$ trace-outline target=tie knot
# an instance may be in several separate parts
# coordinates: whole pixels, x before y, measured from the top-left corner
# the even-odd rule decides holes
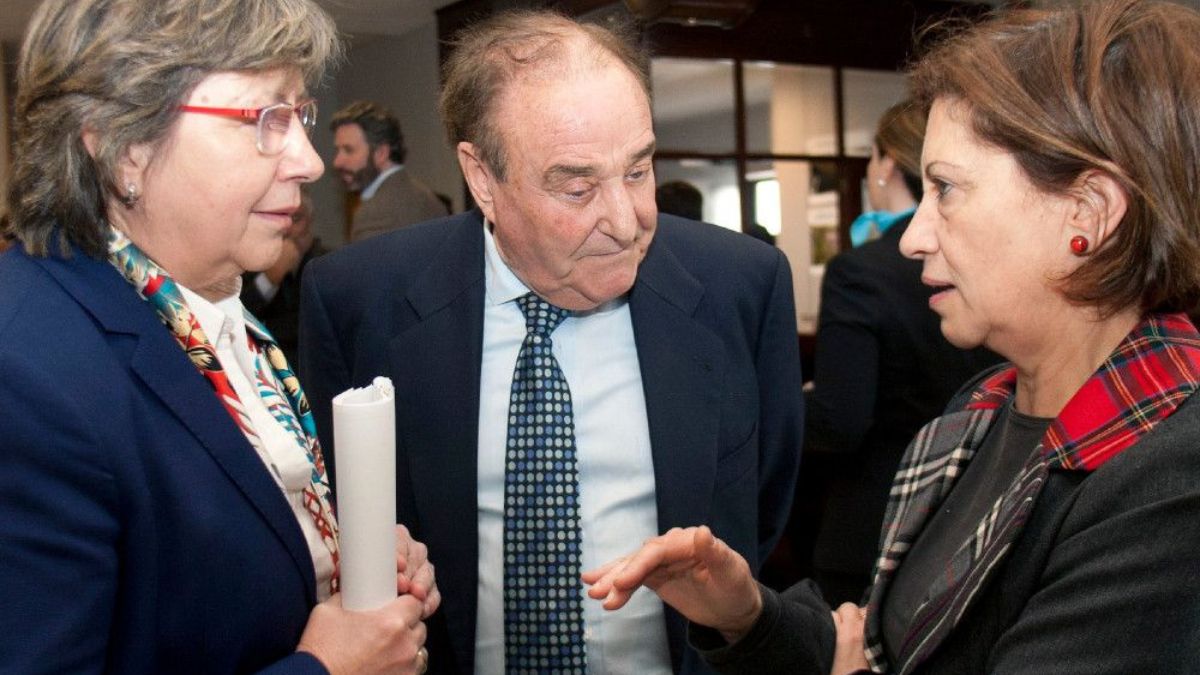
[[[517,303],[526,317],[527,332],[548,337],[571,312],[553,305],[531,292],[518,298]]]

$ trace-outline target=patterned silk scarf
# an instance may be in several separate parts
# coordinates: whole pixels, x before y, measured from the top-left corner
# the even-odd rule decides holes
[[[330,593],[337,593],[339,555],[336,520],[331,507],[330,490],[313,417],[306,396],[277,343],[263,325],[247,311],[243,310],[248,333],[250,351],[255,357],[255,386],[270,413],[304,450],[312,468],[309,485],[303,489],[303,501],[332,557],[334,572],[330,582]],[[151,306],[174,336],[193,364],[211,385],[228,413],[253,447],[265,456],[264,446],[217,356],[215,347],[208,339],[172,277],[141,251],[133,242],[114,228],[110,228],[108,242],[110,262]]]

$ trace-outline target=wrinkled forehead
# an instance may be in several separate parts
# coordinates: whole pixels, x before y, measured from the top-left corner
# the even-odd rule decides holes
[[[649,133],[651,124],[649,100],[634,75],[620,62],[611,59],[604,62],[578,64],[559,70],[557,74],[523,78],[509,83],[493,110],[495,127],[507,148],[510,141],[519,136],[537,140],[537,135],[570,130],[584,133],[620,125],[634,133],[644,126]]]

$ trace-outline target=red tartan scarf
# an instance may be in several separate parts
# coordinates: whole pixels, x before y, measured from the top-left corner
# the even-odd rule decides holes
[[[1092,471],[1134,443],[1156,424],[1167,417],[1197,389],[1200,378],[1200,336],[1185,314],[1152,316],[1139,324],[1076,393],[1049,426],[1042,440],[1043,454],[1053,469]],[[1015,394],[1016,368],[1008,368],[987,379],[972,396],[966,410],[996,409],[1003,406]]]
[[[1184,314],[1152,315],[1137,325],[1075,394],[1049,426],[1041,442],[1014,481],[948,563],[944,573],[932,581],[927,600],[918,611],[902,645],[895,646],[896,662],[890,663],[883,645],[879,611],[897,567],[983,442],[1000,409],[1015,395],[1016,368],[1008,367],[985,379],[971,394],[963,409],[945,414],[923,427],[908,447],[893,482],[881,537],[881,551],[868,601],[865,654],[875,672],[909,673],[937,649],[1017,540],[1051,470],[1091,472],[1123,452],[1170,415],[1200,387],[1200,334]]]

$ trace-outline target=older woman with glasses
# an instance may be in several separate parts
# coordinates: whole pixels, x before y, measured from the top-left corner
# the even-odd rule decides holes
[[[424,619],[440,602],[424,549],[399,528],[397,599],[374,612],[345,611],[337,593],[338,533],[319,445],[303,390],[272,336],[238,301],[240,274],[272,265],[300,200],[300,188],[324,171],[309,139],[317,109],[307,90],[340,49],[331,20],[309,0],[47,0],[34,16],[20,57],[14,131],[16,146],[8,197],[9,231],[19,243],[0,259],[0,542],[0,668],[14,672],[225,673],[245,672],[420,673],[426,666]]]
[[[779,593],[754,584],[745,562],[705,528],[672,531],[649,542],[629,559],[585,576],[608,608],[617,608],[643,583],[693,621],[692,641],[719,671],[733,673],[834,673],[860,668],[899,673],[1193,673],[1200,660],[1200,394],[1200,335],[1183,311],[1196,306],[1200,283],[1200,14],[1176,4],[1143,0],[1092,0],[1050,10],[1012,11],[945,41],[919,63],[911,77],[915,94],[930,110],[922,157],[925,194],[900,244],[902,252],[923,262],[922,280],[936,291],[929,301],[948,340],[961,347],[985,345],[1011,361],[977,376],[910,444],[894,480],[868,604],[830,609],[810,582]]]

